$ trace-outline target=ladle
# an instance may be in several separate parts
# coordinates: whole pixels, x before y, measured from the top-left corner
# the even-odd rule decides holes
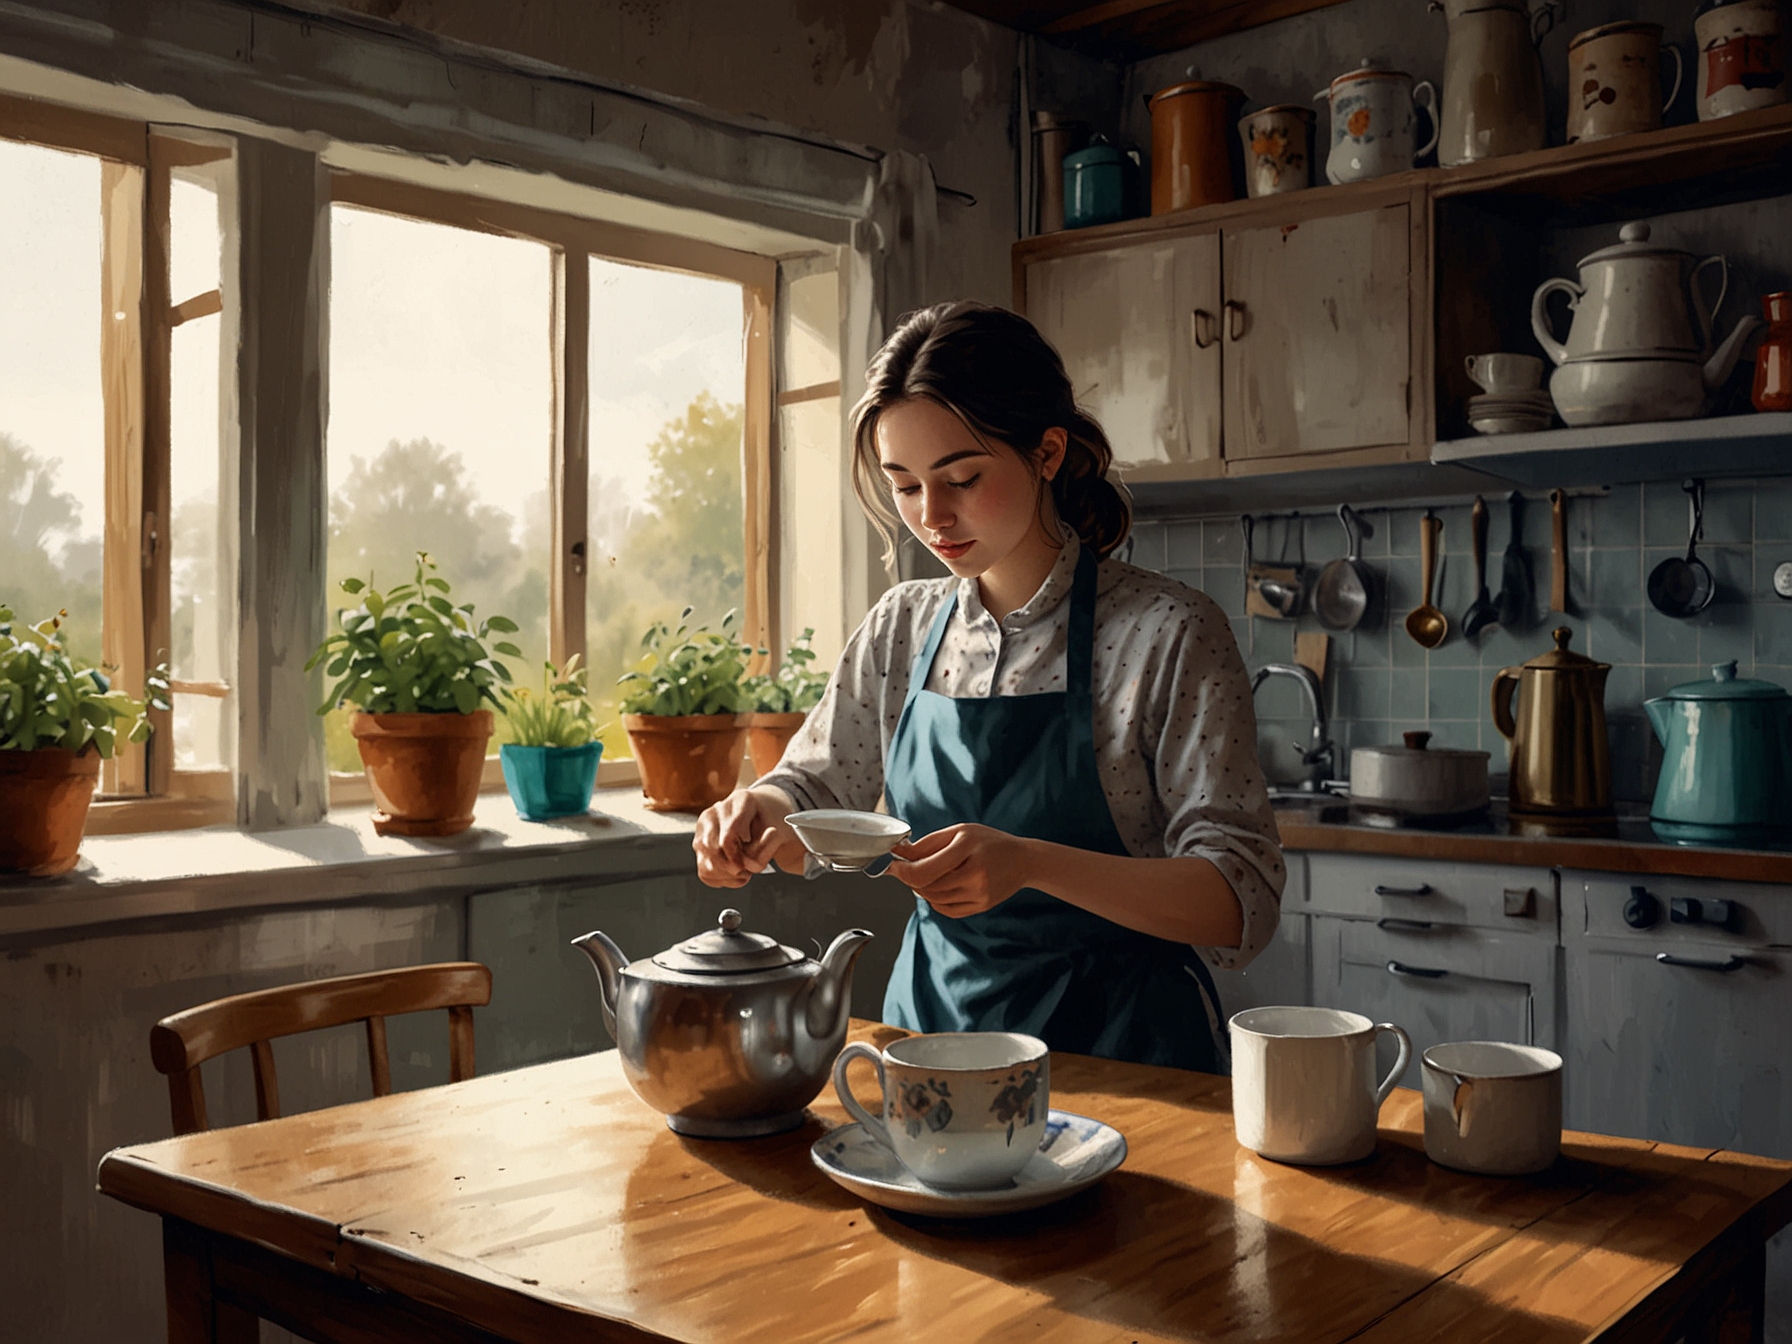
[[[1428,510],[1421,521],[1422,604],[1407,614],[1405,624],[1408,634],[1425,649],[1434,649],[1443,643],[1448,633],[1448,618],[1432,602],[1437,543],[1442,531],[1442,521]]]
[[[1471,514],[1474,565],[1477,595],[1463,618],[1463,634],[1471,638],[1497,619],[1498,614],[1490,595],[1486,580],[1486,553],[1488,522],[1488,510],[1483,497],[1476,495]]]
[[[1682,619],[1695,615],[1710,605],[1715,593],[1715,582],[1710,570],[1697,556],[1696,543],[1702,536],[1703,493],[1704,483],[1699,479],[1686,479],[1681,486],[1690,499],[1691,519],[1689,540],[1685,558],[1669,557],[1658,564],[1647,579],[1647,594],[1653,606],[1667,616]]]

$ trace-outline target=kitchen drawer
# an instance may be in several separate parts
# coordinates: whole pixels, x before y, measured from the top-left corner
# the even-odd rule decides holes
[[[1792,888],[1698,878],[1564,871],[1561,875],[1564,936],[1573,931],[1597,937],[1632,940],[1635,944],[1665,950],[1686,946],[1739,949],[1768,946],[1792,946]],[[1642,906],[1653,904],[1654,922],[1642,928],[1634,927],[1624,917],[1634,892],[1643,894]],[[1725,913],[1718,902],[1729,902],[1728,925],[1711,923],[1712,916]],[[1684,918],[1698,916],[1701,922],[1677,922],[1675,902],[1685,903],[1678,912]]]
[[[1562,1024],[1560,950],[1554,943],[1526,933],[1490,932],[1461,925],[1436,924],[1424,931],[1382,926],[1367,920],[1314,916],[1310,923],[1315,1003],[1398,1024],[1411,1035],[1415,1053],[1402,1082],[1415,1088],[1420,1085],[1419,1057],[1426,1048],[1446,1041],[1495,1040],[1560,1048]],[[1392,1062],[1391,1047],[1383,1046],[1383,1067]]]
[[[1308,907],[1312,912],[1372,919],[1389,918],[1542,935],[1554,942],[1558,931],[1556,881],[1553,870],[1538,867],[1458,863],[1363,855],[1308,853],[1307,881]]]

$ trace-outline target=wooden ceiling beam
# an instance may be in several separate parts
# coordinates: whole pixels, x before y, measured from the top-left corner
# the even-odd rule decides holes
[[[1335,4],[1342,0],[1102,0],[1094,5],[1078,0],[949,0],[955,7],[1024,32],[1034,33],[1092,54],[1123,60],[1135,60],[1176,50]]]

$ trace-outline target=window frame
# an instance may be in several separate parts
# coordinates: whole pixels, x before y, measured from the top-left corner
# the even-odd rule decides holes
[[[173,326],[198,315],[195,301],[205,299],[204,312],[223,311],[228,277],[220,270],[221,289],[176,306],[169,296],[169,204],[173,169],[231,159],[228,140],[0,93],[0,139],[97,157],[101,174],[101,311],[125,316],[102,325],[100,352],[105,472],[103,534],[102,659],[128,689],[140,689],[147,669],[167,655],[171,625],[171,547],[167,546],[171,441],[170,362]],[[235,819],[235,772],[232,768],[176,769],[171,712],[151,710],[151,736],[145,745],[123,743],[105,765],[85,833],[95,835],[229,823]],[[229,684],[180,683],[183,693],[230,695]]]
[[[588,336],[591,316],[588,257],[729,281],[741,285],[744,364],[743,451],[745,582],[741,636],[752,648],[781,648],[775,532],[777,397],[774,349],[778,263],[774,258],[674,235],[343,169],[330,170],[330,203],[545,244],[551,255],[552,412],[548,483],[553,554],[549,566],[548,656],[559,664],[574,653],[586,656],[589,451]],[[371,802],[373,796],[364,775],[331,771],[328,776],[331,807]],[[625,786],[640,782],[633,759],[601,761],[599,786]],[[497,757],[484,762],[481,792],[505,788]]]

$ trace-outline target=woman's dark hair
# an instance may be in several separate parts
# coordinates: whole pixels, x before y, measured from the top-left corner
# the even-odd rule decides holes
[[[967,301],[935,305],[907,315],[873,358],[867,370],[867,389],[852,410],[853,487],[862,505],[886,541],[886,564],[891,558],[900,526],[879,461],[874,432],[883,412],[902,402],[925,398],[951,411],[982,440],[996,440],[1021,456],[1037,473],[1040,444],[1047,430],[1062,427],[1068,439],[1063,461],[1048,487],[1057,516],[1100,556],[1108,555],[1126,539],[1132,512],[1126,495],[1106,477],[1114,453],[1098,422],[1078,409],[1060,356],[1027,319],[1007,310]]]

